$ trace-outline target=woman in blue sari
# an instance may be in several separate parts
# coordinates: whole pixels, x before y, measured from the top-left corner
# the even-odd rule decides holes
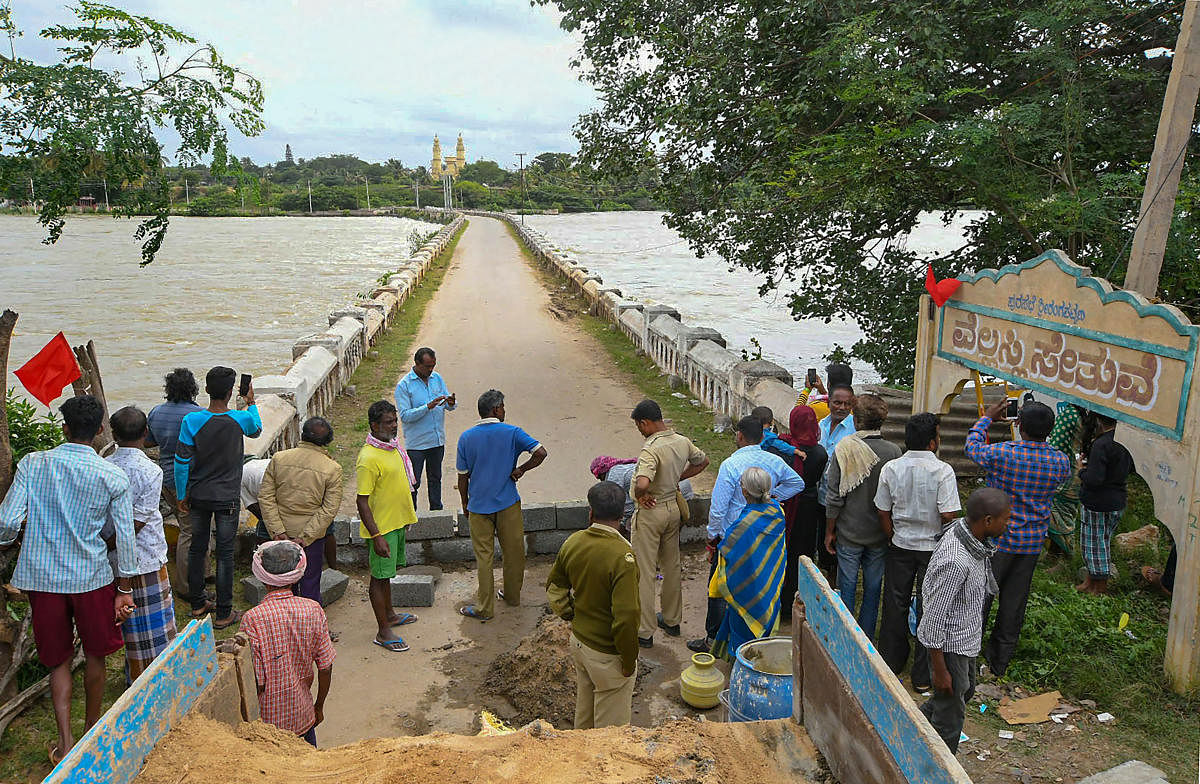
[[[786,521],[780,503],[770,498],[771,478],[763,469],[753,467],[746,470],[741,477],[741,486],[747,505],[739,518],[729,529],[717,548],[720,560],[710,585],[710,596],[724,598],[727,606],[721,626],[714,640],[712,654],[732,661],[740,644],[770,635],[777,629],[780,612],[780,592],[786,565]]]

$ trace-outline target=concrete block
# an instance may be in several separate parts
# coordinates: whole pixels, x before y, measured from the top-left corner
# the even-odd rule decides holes
[[[526,533],[526,548],[528,552],[540,555],[545,554],[549,555],[556,554],[563,544],[576,531],[566,530],[551,530]]]
[[[320,584],[321,604],[326,607],[339,599],[344,595],[349,583],[349,577],[338,570],[326,568],[322,573]]]
[[[471,540],[467,538],[456,538],[454,539],[429,541],[429,548],[430,560],[437,562],[459,562],[476,560]]]
[[[703,525],[691,525],[681,526],[679,540],[681,544],[687,544],[707,541],[707,528]]]
[[[405,529],[407,541],[417,541],[452,538],[456,535],[457,522],[454,513],[441,511],[435,512],[418,512],[418,521]]]
[[[345,544],[350,544],[351,518],[344,516],[339,516],[334,519],[331,532],[336,543],[340,545]],[[357,528],[357,524],[353,527]]]
[[[428,542],[414,542],[410,543],[406,543],[405,564],[409,566],[425,564],[429,559],[427,549]]]
[[[259,604],[265,596],[267,592],[267,587],[259,580],[256,577],[248,576],[241,579],[243,595],[244,600],[251,606],[255,606]]]
[[[586,501],[568,501],[556,503],[556,528],[560,530],[580,530],[589,526],[589,507]]]
[[[696,496],[688,501],[691,524],[703,526],[707,524],[711,505],[711,498],[708,496]]]
[[[352,545],[360,545],[364,544],[366,540],[361,537],[361,520],[356,516],[348,518],[348,542]]]
[[[390,580],[392,606],[401,607],[431,607],[434,603],[434,591],[435,581],[431,575],[411,574],[399,574]]]
[[[455,515],[456,523],[456,535],[460,537],[470,537],[469,514],[464,511],[460,511]]]
[[[1139,760],[1131,760],[1108,770],[1093,775],[1079,781],[1079,784],[1168,784],[1165,773]]]
[[[555,503],[528,503],[522,502],[524,532],[532,532],[553,530],[557,527]]]
[[[366,566],[368,562],[367,548],[360,541],[359,543],[342,546],[338,548],[338,557],[339,563],[358,566]]]

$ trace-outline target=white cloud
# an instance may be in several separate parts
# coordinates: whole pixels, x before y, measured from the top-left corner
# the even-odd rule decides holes
[[[260,78],[264,82],[266,132],[255,139],[234,138],[233,151],[261,162],[278,160],[288,142],[300,158],[345,151],[374,161],[395,157],[410,165],[428,162],[433,134],[440,134],[444,143],[463,131],[469,159],[488,158],[510,166],[515,151],[576,150],[570,130],[578,115],[595,104],[594,94],[567,66],[577,44],[557,26],[557,12],[519,0],[362,0],[337,4],[318,0],[257,0],[253,2],[161,0],[126,0],[121,7],[171,24],[218,48],[224,58]],[[28,56],[43,60],[49,49],[36,40],[36,29],[71,18],[59,1],[37,0],[20,4],[16,20],[27,32],[20,45]]]

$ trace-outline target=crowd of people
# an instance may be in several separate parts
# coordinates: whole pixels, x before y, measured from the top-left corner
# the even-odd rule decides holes
[[[977,656],[994,675],[1003,676],[1016,650],[1032,578],[1046,536],[1065,549],[1077,524],[1088,576],[1079,590],[1105,592],[1111,571],[1110,542],[1124,507],[1132,461],[1105,416],[1028,401],[1018,412],[1019,439],[988,444],[988,429],[1004,415],[1005,400],[989,408],[970,430],[965,454],[983,468],[986,483],[962,505],[955,470],[939,458],[939,417],[920,412],[907,420],[903,448],[882,438],[888,403],[875,393],[855,394],[848,366],[831,364],[789,411],[787,433],[776,433],[775,412],[761,406],[735,423],[735,450],[717,469],[706,526],[709,569],[703,636],[686,642],[688,649],[730,659],[745,642],[773,634],[790,618],[800,555],[820,565],[889,668],[932,696],[921,709],[953,751],[977,677]],[[92,396],[72,397],[60,407],[66,444],[23,458],[0,511],[0,546],[25,533],[12,585],[29,594],[39,659],[49,668],[59,735],[52,760],[72,746],[70,661],[77,632],[85,655],[86,727],[98,720],[106,656],[125,647],[128,680],[136,679],[175,636],[176,626],[161,498],[180,522],[174,589],[187,599],[194,619],[212,614],[215,629],[239,625],[252,650],[263,718],[314,743],[332,678],[333,640],[319,600],[322,568],[338,559],[330,528],[343,498],[343,471],[328,453],[334,428],[320,416],[302,422],[299,446],[246,462],[242,442],[263,429],[250,384],[232,407],[237,374],[216,366],[205,377],[208,406],[198,406],[196,378],[182,367],[165,377],[165,401],[146,414],[130,405],[109,418],[117,449],[104,460],[90,446],[102,426],[103,408]],[[629,723],[639,650],[653,648],[657,632],[679,638],[684,614],[679,529],[690,520],[691,481],[710,466],[704,451],[668,424],[658,403],[644,399],[630,414],[644,442],[637,457],[597,456],[587,468],[598,481],[588,492],[589,526],[566,539],[545,584],[551,610],[569,622],[578,689],[576,728]],[[457,407],[429,348],[419,348],[392,401],[378,400],[367,409],[369,431],[354,464],[360,538],[368,542],[369,596],[377,627],[373,642],[391,654],[410,649],[396,629],[419,620],[392,607],[390,581],[405,564],[406,528],[417,521],[417,495],[424,481],[429,508],[441,509],[446,414]],[[526,569],[519,479],[548,459],[546,446],[506,419],[504,394],[491,388],[477,399],[478,422],[460,435],[455,449],[456,488],[468,519],[478,578],[476,596],[458,611],[467,618],[488,622],[503,604],[520,606]],[[269,589],[263,601],[240,618],[232,599],[234,540],[242,507],[258,518],[261,543],[253,555],[252,572]],[[501,589],[493,581],[495,543],[503,555]],[[209,595],[210,538],[215,539],[215,591]],[[157,465],[144,451],[157,446]]]

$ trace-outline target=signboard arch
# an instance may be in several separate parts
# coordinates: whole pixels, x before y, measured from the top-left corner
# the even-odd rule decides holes
[[[1062,251],[1052,250],[1028,261],[962,277],[963,284],[943,308],[935,308],[929,296],[921,297],[913,398],[914,411],[948,412],[951,403],[976,371],[1003,379],[1016,386],[1109,415],[1118,421],[1116,439],[1132,453],[1137,471],[1152,491],[1156,516],[1170,530],[1179,552],[1165,659],[1166,674],[1176,690],[1185,691],[1200,684],[1200,402],[1194,376],[1200,342],[1200,327],[1191,323],[1176,307],[1150,302],[1137,293],[1119,290],[1068,259]]]

